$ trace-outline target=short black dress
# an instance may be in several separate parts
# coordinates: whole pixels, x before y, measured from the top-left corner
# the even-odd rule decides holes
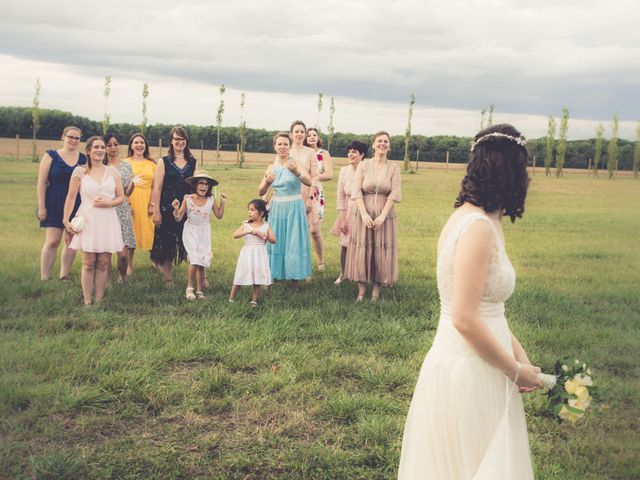
[[[191,186],[185,182],[186,178],[193,176],[196,165],[196,159],[189,160],[182,169],[178,168],[169,156],[162,157],[165,171],[159,207],[162,218],[162,225],[155,228],[154,239],[150,257],[155,263],[163,263],[168,259],[172,259],[176,264],[182,262],[188,257],[182,241],[183,228],[186,217],[178,223],[174,217],[172,203],[175,198],[182,202],[185,194],[191,193]]]
[[[76,167],[86,164],[86,156],[80,152],[78,161],[74,166],[69,166],[62,158],[56,150],[48,150],[46,153],[51,157],[52,161],[49,170],[45,195],[45,207],[47,211],[47,218],[40,222],[40,227],[64,228],[63,221],[63,216],[64,206],[68,192],[70,179],[73,172]],[[70,220],[76,213],[80,205],[80,196],[78,192],[73,210],[68,220]]]

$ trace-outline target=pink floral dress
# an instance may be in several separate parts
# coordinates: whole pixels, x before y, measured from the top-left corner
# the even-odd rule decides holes
[[[213,203],[213,196],[208,197],[204,206],[197,206],[191,195],[185,195],[187,219],[184,225],[182,237],[184,246],[187,252],[190,264],[206,267],[210,266],[212,255],[210,218],[211,218]]]

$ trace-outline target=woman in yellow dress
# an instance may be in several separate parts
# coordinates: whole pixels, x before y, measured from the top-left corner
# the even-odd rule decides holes
[[[129,199],[131,207],[133,227],[136,241],[136,248],[151,250],[153,245],[154,233],[153,215],[154,205],[151,199],[153,180],[157,162],[151,158],[149,151],[149,145],[143,133],[136,133],[129,139],[127,160],[131,165],[134,176],[132,182],[136,186]],[[129,252],[127,275],[131,275],[133,268],[133,260],[135,249],[131,248]]]

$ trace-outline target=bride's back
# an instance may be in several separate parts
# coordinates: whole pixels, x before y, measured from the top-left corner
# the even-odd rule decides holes
[[[437,283],[441,302],[451,303],[453,300],[454,264],[457,244],[461,237],[465,235],[472,224],[478,221],[483,221],[491,225],[494,236],[491,254],[484,283],[483,303],[501,303],[510,297],[515,287],[515,272],[507,256],[500,233],[489,217],[480,208],[464,206],[456,209],[444,226],[438,241],[437,254]]]

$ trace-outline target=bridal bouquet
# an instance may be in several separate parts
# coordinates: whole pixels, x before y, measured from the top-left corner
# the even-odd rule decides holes
[[[591,403],[590,389],[595,388],[591,375],[591,369],[585,364],[576,359],[572,361],[556,362],[553,375],[541,374],[540,378],[545,386],[549,403],[548,406],[553,414],[563,420],[574,422],[581,418]]]

